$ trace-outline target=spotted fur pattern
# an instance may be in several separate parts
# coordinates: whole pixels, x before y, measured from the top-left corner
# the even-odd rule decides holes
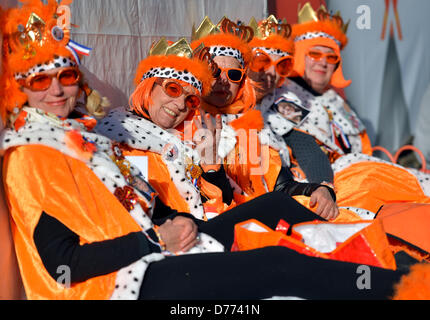
[[[333,90],[329,90],[322,95],[315,97],[307,90],[290,80],[287,84],[276,90],[275,97],[279,97],[290,92],[294,93],[304,107],[311,110],[306,120],[299,125],[298,129],[307,132],[331,149],[342,155],[344,154],[343,150],[337,146],[332,135],[331,125],[328,111],[332,114],[333,119],[347,136],[351,144],[351,152],[361,152],[361,139],[359,135],[365,128],[354,111],[347,112],[345,108],[345,101]]]
[[[332,39],[340,48],[341,46],[341,42],[334,37],[326,33],[322,32],[309,32],[302,35],[295,37],[294,42],[296,42],[311,39],[320,38],[320,37]]]
[[[268,54],[276,55],[280,57],[281,58],[286,56],[290,56],[291,54],[285,51],[283,51],[279,49],[263,47],[256,47],[252,49],[255,50],[260,50]]]
[[[213,56],[228,56],[233,57],[238,60],[241,64],[242,67],[244,67],[244,60],[242,55],[240,51],[234,48],[223,46],[211,46],[209,49],[210,54]]]
[[[78,65],[71,59],[67,57],[55,56],[54,55],[54,60],[47,62],[43,64],[38,64],[36,65],[30,69],[25,73],[16,73],[15,75],[15,79],[17,80],[26,78],[34,73],[37,73],[51,70],[56,68],[69,67],[74,67]]]
[[[154,67],[144,74],[142,78],[142,81],[148,78],[157,77],[164,78],[168,78],[180,80],[185,82],[196,88],[201,94],[202,90],[202,82],[197,79],[193,74],[185,70],[177,70],[173,68],[165,67]]]
[[[122,108],[118,108],[109,113],[107,117],[100,121],[96,129],[99,132],[118,142],[125,143],[131,147],[139,150],[155,152],[163,156],[163,159],[169,171],[171,178],[181,195],[186,201],[192,214],[199,219],[204,219],[204,214],[203,205],[201,201],[200,193],[193,184],[186,176],[186,157],[190,158],[194,163],[198,164],[200,160],[198,153],[190,146],[185,145],[179,138],[170,132],[159,127],[153,123]],[[176,154],[174,158],[165,157],[167,151],[166,146],[170,146],[174,149]]]

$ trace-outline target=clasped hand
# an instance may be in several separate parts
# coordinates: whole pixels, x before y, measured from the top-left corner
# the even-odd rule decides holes
[[[327,188],[322,186],[316,189],[311,195],[309,204],[311,208],[315,207],[317,204],[316,214],[327,220],[333,220],[339,215],[339,211],[338,207],[336,203],[331,196],[331,195]]]
[[[176,216],[173,220],[169,219],[165,221],[166,222],[159,227],[159,232],[162,240],[165,242],[167,251],[175,253],[178,252],[186,252],[199,243],[198,234],[198,230],[197,226],[192,219],[181,216]]]

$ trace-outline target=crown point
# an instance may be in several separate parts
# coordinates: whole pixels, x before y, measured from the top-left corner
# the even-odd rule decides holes
[[[197,29],[193,28],[191,37],[191,41],[199,40],[200,39],[211,34],[215,33],[216,29],[217,31],[217,26],[215,26],[208,16],[205,16],[205,17],[202,21]]]
[[[314,10],[309,2],[307,2],[300,10],[300,6],[299,4],[298,19],[298,23],[300,24],[312,21],[318,21],[318,17],[316,12]]]

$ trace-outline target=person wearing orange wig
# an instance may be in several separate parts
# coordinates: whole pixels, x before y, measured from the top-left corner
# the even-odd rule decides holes
[[[341,50],[347,45],[348,39],[346,35],[347,26],[339,15],[332,16],[322,7],[316,13],[308,2],[299,12],[299,23],[293,25],[291,37],[295,43],[294,66],[287,83],[277,91],[276,97],[280,97],[283,93],[292,92],[301,100],[303,105],[311,111],[305,121],[295,128],[313,136],[322,146],[332,162],[343,155],[356,152],[371,154],[371,145],[364,126],[356,114],[339,95],[331,88],[344,88],[352,82],[344,79],[342,65]]]
[[[116,109],[99,125],[98,130],[104,134],[120,142],[127,142],[124,152],[127,156],[148,157],[148,179],[158,192],[160,200],[166,205],[180,212],[186,212],[199,219],[208,220],[207,214],[218,214],[236,205],[229,194],[231,188],[225,177],[224,171],[219,171],[219,166],[212,170],[216,159],[207,159],[193,149],[193,144],[197,144],[197,149],[206,142],[201,139],[196,142],[198,128],[193,120],[198,112],[202,95],[209,94],[212,75],[209,63],[205,60],[210,57],[207,51],[193,52],[184,38],[171,44],[162,37],[151,49],[147,58],[141,61],[138,67],[135,80],[136,88],[130,98],[131,110]],[[207,180],[212,177],[221,179],[221,189]],[[113,128],[112,120],[126,117],[127,118]],[[212,126],[212,120],[203,117],[202,121]],[[221,123],[218,117],[216,126],[219,130]],[[201,200],[201,192],[205,196]],[[217,143],[214,138],[213,143]]]
[[[202,109],[214,115],[221,114],[225,128],[223,136],[230,141],[225,148],[218,149],[224,161],[225,169],[233,187],[236,203],[243,203],[268,192],[283,190],[288,193],[291,174],[285,167],[287,163],[287,155],[278,153],[284,146],[282,139],[273,139],[269,129],[265,128],[264,120],[260,111],[255,109],[256,97],[253,82],[246,74],[253,58],[249,43],[256,42],[252,28],[234,23],[226,18],[222,19],[218,25],[213,25],[210,20],[206,17],[197,29],[193,30],[191,46],[197,47],[202,44],[209,47],[214,60],[221,66],[217,79],[213,82],[211,94],[203,98]],[[315,184],[306,194],[311,200],[312,206],[319,204],[316,211],[324,217],[333,219],[338,213],[334,202],[327,189]],[[298,189],[289,195],[304,195]],[[280,39],[270,39],[275,42]],[[290,50],[292,45],[288,43]]]

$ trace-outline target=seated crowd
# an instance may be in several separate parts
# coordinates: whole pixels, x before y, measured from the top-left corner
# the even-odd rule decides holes
[[[14,248],[27,299],[268,299],[274,297],[310,299],[403,299],[425,297],[422,289],[414,287],[429,272],[429,242],[424,231],[419,233],[416,228],[428,224],[425,214],[411,222],[407,215],[395,222],[403,227],[402,232],[388,231],[389,204],[397,203],[419,205],[424,214],[430,201],[430,182],[426,174],[386,162],[372,156],[372,147],[362,121],[335,89],[351,84],[343,77],[341,51],[348,43],[343,19],[320,8],[316,13],[308,3],[299,12],[300,23],[292,26],[271,16],[259,22],[252,19],[248,25],[225,18],[215,25],[207,16],[190,34],[192,40],[179,39],[175,42],[159,39],[135,70],[135,88],[127,106],[113,106],[87,83],[80,67],[80,52],[70,45],[69,32],[54,24],[58,5],[55,0],[30,0],[20,7],[0,12],[3,46],[0,108],[5,127],[0,137],[3,162],[4,197],[9,209],[11,236],[7,240]],[[357,267],[368,264],[372,279],[371,291],[357,287]],[[319,241],[332,241],[336,238],[336,245],[327,251]],[[261,228],[273,236],[271,241],[260,240]],[[240,238],[240,227],[245,228],[248,238]],[[356,245],[358,237],[366,238],[366,244]],[[332,238],[320,230],[332,231]]]

